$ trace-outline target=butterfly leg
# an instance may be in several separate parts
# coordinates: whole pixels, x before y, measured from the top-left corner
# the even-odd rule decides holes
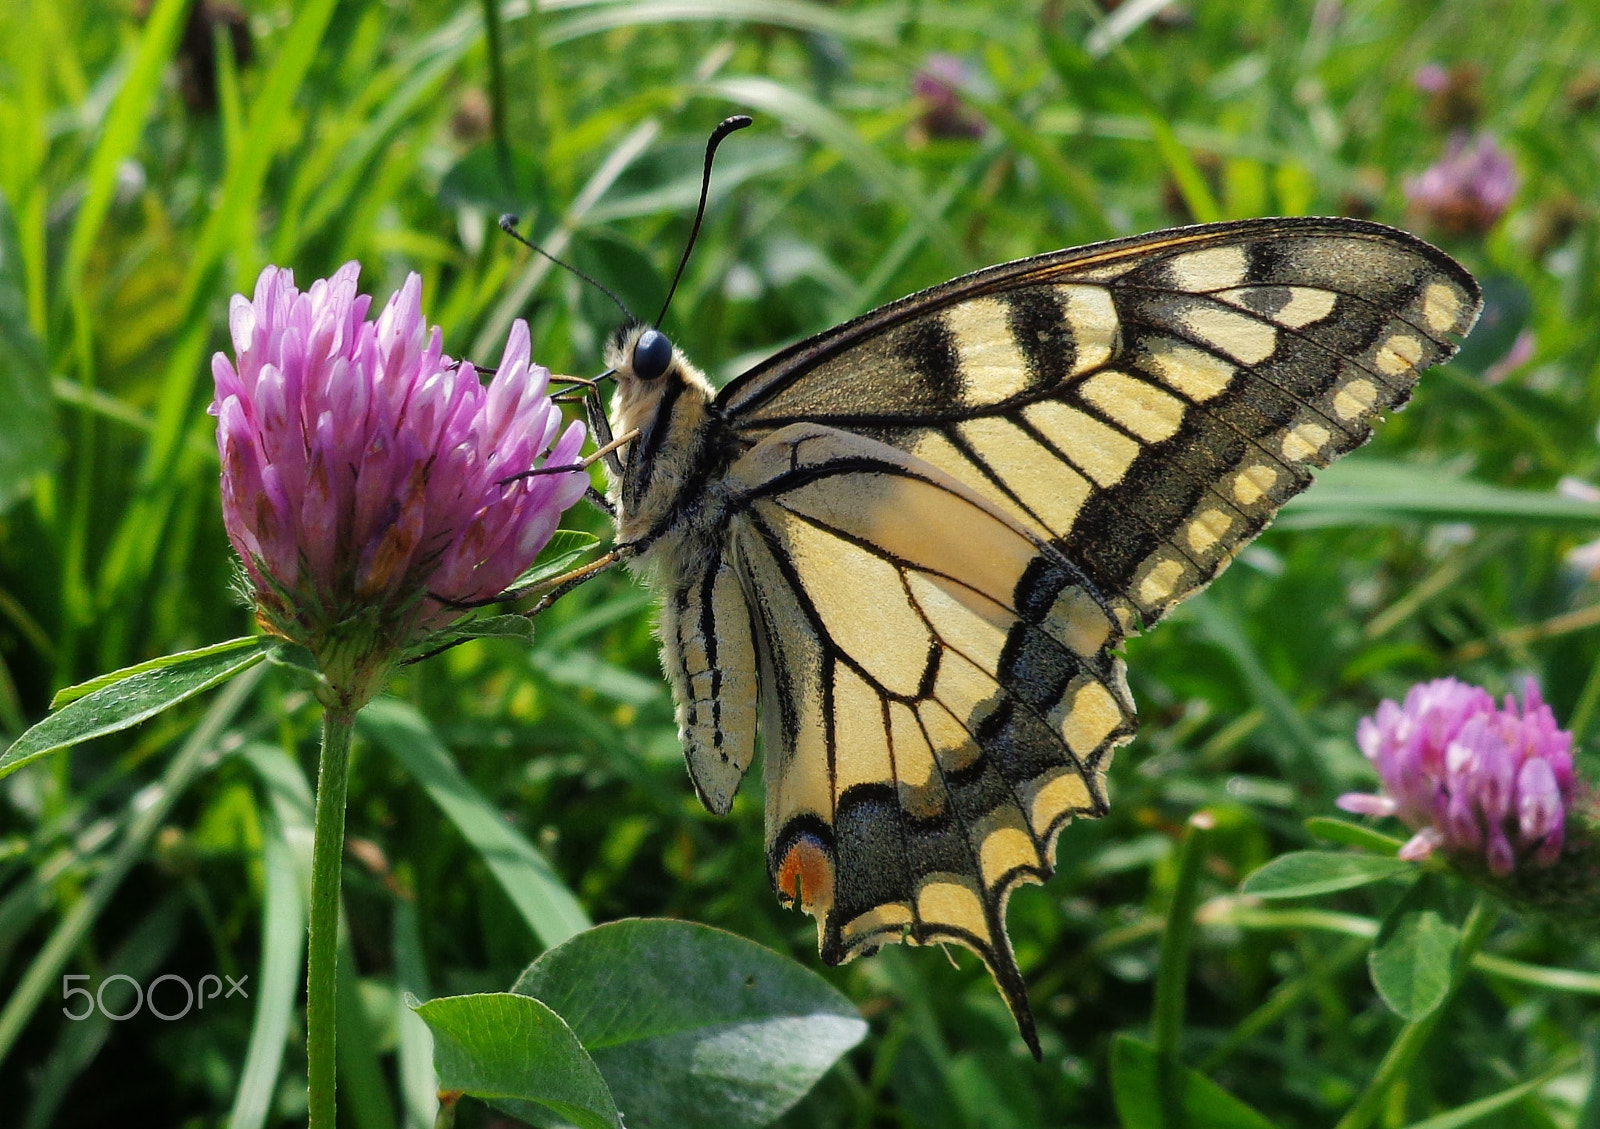
[[[605,494],[591,485],[586,490],[585,497],[592,504],[612,518],[616,517],[616,508]]]
[[[499,485],[504,485],[522,479],[545,475],[586,470],[596,462],[611,455],[614,451],[639,438],[640,433],[638,429],[633,429],[621,437],[614,439],[577,463],[540,467],[519,473],[500,480]]]
[[[562,596],[594,577],[624,562],[635,554],[634,546],[625,543],[616,546],[609,552],[591,562],[552,579],[519,591],[508,592],[501,597],[508,599],[529,595],[536,591],[542,591],[543,595],[535,605],[522,614],[531,619],[546,609]]]

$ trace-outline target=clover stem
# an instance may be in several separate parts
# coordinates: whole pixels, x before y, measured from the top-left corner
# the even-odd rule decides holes
[[[314,823],[307,987],[307,1038],[309,1129],[336,1129],[336,964],[348,765],[355,713],[330,708],[324,712]]]

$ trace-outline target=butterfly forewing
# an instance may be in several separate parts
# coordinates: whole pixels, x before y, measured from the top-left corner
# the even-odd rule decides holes
[[[751,441],[800,418],[876,437],[929,461],[1005,508],[1082,567],[1104,597],[1125,609],[1127,626],[1147,625],[1211,579],[1318,467],[1365,441],[1380,411],[1404,403],[1420,370],[1447,358],[1477,315],[1477,287],[1458,265],[1426,244],[1381,226],[1345,220],[1273,220],[1187,229],[1050,255],[990,269],[902,301],[780,355],[725,390],[718,403]]]

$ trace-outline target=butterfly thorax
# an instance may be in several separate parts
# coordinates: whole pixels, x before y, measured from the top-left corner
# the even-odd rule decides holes
[[[708,538],[715,538],[725,519],[724,492],[716,488],[739,446],[712,406],[713,391],[705,376],[674,349],[663,373],[646,380],[634,367],[635,347],[646,328],[634,327],[618,335],[607,354],[608,366],[615,372],[617,388],[609,411],[613,434],[620,437],[636,430],[639,437],[618,452],[624,470],[620,478],[613,475],[609,495],[615,507],[618,541],[638,546],[640,563],[649,564]]]

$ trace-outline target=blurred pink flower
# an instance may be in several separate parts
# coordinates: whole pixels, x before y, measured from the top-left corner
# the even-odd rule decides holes
[[[547,394],[548,370],[531,364],[527,324],[515,322],[499,367],[486,387],[472,365],[442,355],[440,331],[421,316],[421,279],[412,273],[374,321],[365,320],[371,298],[357,293],[358,263],[350,262],[303,293],[295,288],[291,271],[268,266],[260,275],[253,300],[235,295],[228,316],[237,362],[218,352],[212,361],[225,528],[242,560],[263,627],[321,653],[334,643],[396,652],[463,613],[433,597],[462,602],[491,598],[527,569],[555,530],[561,511],[582,496],[589,479],[578,472],[505,480],[540,465],[575,464],[585,433],[578,422],[561,431],[561,415]]]
[[[1537,351],[1537,339],[1533,331],[1525,328],[1521,330],[1506,353],[1498,360],[1484,370],[1482,378],[1486,384],[1495,384],[1501,382],[1528,363]]]
[[[1450,83],[1450,73],[1443,65],[1436,63],[1427,63],[1417,68],[1412,77],[1413,85],[1421,91],[1432,94],[1441,93],[1447,89]]]
[[[1412,687],[1402,705],[1384,699],[1373,717],[1363,718],[1357,729],[1358,744],[1379,773],[1383,790],[1378,794],[1350,793],[1337,800],[1343,810],[1370,815],[1396,815],[1416,832],[1400,851],[1402,858],[1422,859],[1436,850],[1482,860],[1493,875],[1504,878],[1520,864],[1550,865],[1562,854],[1567,810],[1574,794],[1572,735],[1560,729],[1531,678],[1526,682],[1521,710],[1509,694],[1499,710],[1487,691],[1448,677]]]
[[[1593,540],[1577,546],[1567,551],[1564,558],[1566,566],[1581,575],[1590,579],[1600,576],[1600,540]],[[1600,488],[1582,479],[1572,476],[1563,476],[1556,485],[1556,493],[1562,497],[1585,502],[1600,502]]]
[[[970,79],[969,66],[958,57],[941,53],[931,53],[913,78],[912,94],[923,103],[925,108],[917,123],[917,128],[923,137],[939,139],[970,139],[983,137],[987,127],[984,119],[962,102],[961,89]]]
[[[1483,234],[1493,227],[1505,210],[1519,186],[1519,177],[1510,157],[1491,135],[1484,133],[1469,142],[1466,133],[1457,133],[1452,138],[1445,156],[1418,176],[1406,180],[1404,190],[1410,205],[1441,230],[1461,234]]]

